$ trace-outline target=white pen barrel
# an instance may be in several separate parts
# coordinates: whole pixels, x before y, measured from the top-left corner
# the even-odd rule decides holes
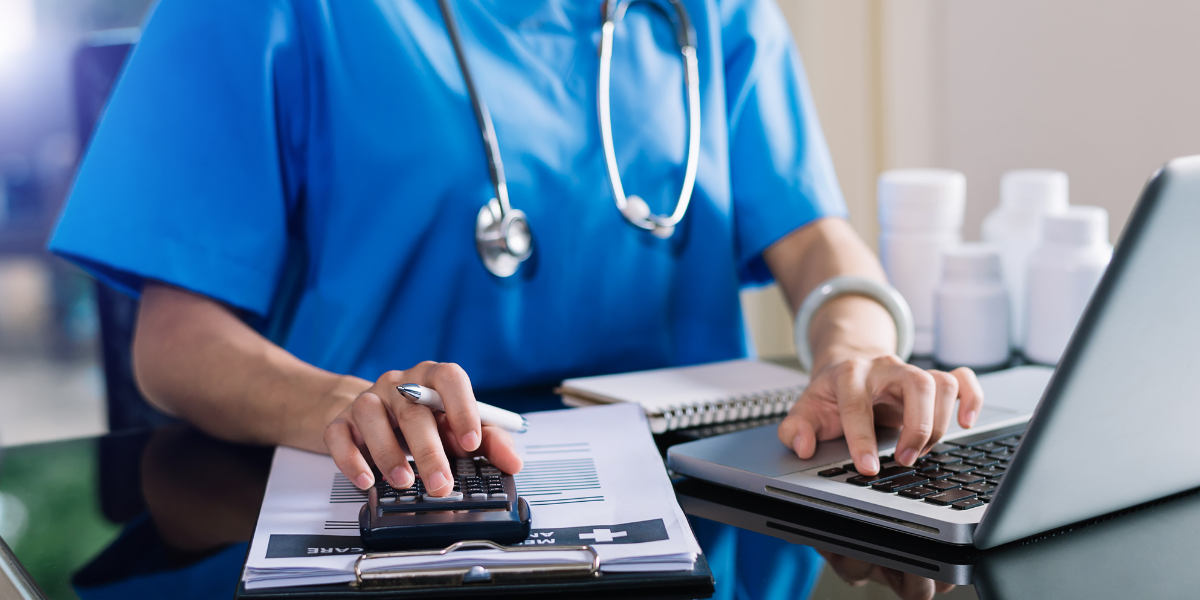
[[[484,403],[478,401],[477,408],[480,419],[483,424],[493,425],[505,430],[515,432],[520,432],[526,430],[526,423],[524,418],[520,415],[516,413]]]

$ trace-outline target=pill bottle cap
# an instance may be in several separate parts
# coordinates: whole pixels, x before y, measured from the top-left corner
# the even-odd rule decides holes
[[[978,282],[1002,282],[1001,259],[999,249],[989,244],[975,243],[965,243],[943,252],[942,257],[942,281],[965,282],[969,281]]]
[[[1066,173],[1055,170],[1033,169],[1012,170],[1003,175],[1001,181],[1001,206],[1009,209],[1049,214],[1061,212],[1067,208],[1069,200],[1069,179]]]
[[[961,229],[964,215],[966,179],[961,172],[939,169],[898,169],[884,172],[880,175],[878,183],[878,199],[880,223],[885,230],[917,233],[955,231]]]
[[[1043,220],[1042,238],[1044,242],[1064,244],[1075,246],[1087,246],[1097,244],[1108,244],[1108,212],[1102,207],[1075,205],[1060,214],[1046,215]]]

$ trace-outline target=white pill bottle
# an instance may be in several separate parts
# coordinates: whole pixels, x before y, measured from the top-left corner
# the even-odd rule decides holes
[[[1053,170],[1024,169],[1006,172],[1001,178],[1000,205],[985,217],[982,223],[982,240],[998,248],[1000,253],[1005,285],[1008,291],[1011,312],[1010,327],[1010,339],[1014,349],[1019,350],[1024,347],[1026,267],[1034,250],[1040,242],[1042,218],[1046,215],[1061,214],[1067,210],[1069,197],[1069,179],[1065,172]]]
[[[1027,285],[1026,322],[1024,354],[1030,361],[1048,365],[1057,364],[1093,292],[1111,260],[1113,248],[1108,241],[1108,215],[1105,209],[1093,206],[1071,206],[1063,214],[1044,216],[1041,243],[1034,251],[1027,266]]]
[[[960,244],[965,206],[966,177],[958,171],[935,169],[900,169],[883,172],[878,179],[878,205],[880,225],[879,254],[890,283],[904,296],[912,311],[915,329],[913,355],[930,356],[934,349],[934,293],[940,278],[942,253]]]
[[[1009,318],[1010,313],[1008,293],[1003,279],[1001,254],[999,249],[987,244],[965,244],[944,253],[942,259],[942,277],[935,294],[935,361],[948,367],[965,366],[980,369],[1000,367],[1008,363],[1011,356]]]

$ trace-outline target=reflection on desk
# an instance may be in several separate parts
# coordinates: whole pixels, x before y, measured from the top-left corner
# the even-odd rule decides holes
[[[3,449],[0,455],[0,533],[45,593],[51,599],[231,598],[237,583],[266,482],[272,450],[219,442],[184,426],[146,432]],[[1200,589],[1200,572],[1194,564],[1200,548],[1200,494],[1191,493],[1081,527],[985,552],[940,544],[772,499],[686,479],[675,486],[683,508],[692,518],[717,580],[719,598],[804,598],[878,598],[895,596],[888,588],[899,589],[906,598],[928,597],[935,590],[950,590],[941,597],[1004,600],[1031,598],[1193,598]],[[871,579],[881,584],[855,588],[841,580]],[[822,565],[815,553],[825,555],[831,567],[817,580]]]
[[[233,594],[265,484],[272,449],[226,444],[181,426],[140,433],[9,448],[0,464],[0,495],[23,506],[27,515],[24,526],[1,533],[48,598],[161,598],[170,589],[172,598],[229,598]],[[1,518],[8,524],[7,510]]]
[[[1200,571],[1195,568],[1200,552],[1200,489],[984,552],[968,547],[951,546],[864,524],[773,499],[688,479],[675,485],[681,505],[687,514],[772,536],[795,544],[815,547],[840,577],[852,583],[870,578],[889,587],[903,598],[929,598],[935,590],[960,598],[978,597],[982,600],[1017,600],[1040,598],[1126,599],[1131,598],[1187,598],[1200,596]]]

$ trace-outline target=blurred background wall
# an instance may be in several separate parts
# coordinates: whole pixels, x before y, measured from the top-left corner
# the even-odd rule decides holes
[[[1009,169],[1027,167],[1059,168],[1071,175],[1072,203],[1104,205],[1110,212],[1114,240],[1143,183],[1155,167],[1174,156],[1200,153],[1200,81],[1190,73],[1200,60],[1199,5],[1195,0],[1009,0],[1003,3],[962,0],[779,0],[805,61],[818,108],[856,229],[874,246],[877,234],[874,189],[877,175],[887,168],[928,166],[961,169],[968,177],[966,239],[978,239],[980,219],[998,203],[999,175]],[[0,0],[0,445],[96,433],[105,427],[90,284],[81,274],[40,250],[67,189],[81,148],[75,130],[70,82],[71,56],[82,41],[94,32],[138,25],[153,0]],[[773,356],[793,353],[790,320],[779,292],[771,287],[743,293],[746,317],[760,354]]]
[[[1008,0],[1000,3],[963,0],[779,0],[804,58],[818,109],[857,231],[874,246],[878,235],[874,189],[877,174],[889,168],[938,167],[960,170],[968,176],[965,240],[978,240],[982,217],[999,203],[999,175],[1014,168],[1051,168],[1065,170],[1071,178],[1071,203],[1104,206],[1110,213],[1110,235],[1116,239],[1147,177],[1171,157],[1200,153],[1200,79],[1192,74],[1200,59],[1200,40],[1193,28],[1200,20],[1200,2],[1189,0]],[[742,301],[759,351],[766,356],[792,353],[791,324],[777,289],[744,292]]]

